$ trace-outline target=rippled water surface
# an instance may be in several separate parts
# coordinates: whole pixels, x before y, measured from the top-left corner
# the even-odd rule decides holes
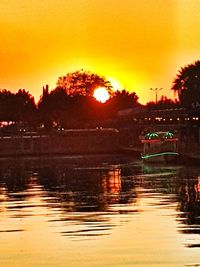
[[[83,157],[43,159],[0,160],[0,267],[27,266],[31,267],[44,266],[95,266],[139,266],[200,266],[200,168],[186,166],[157,166],[145,165],[132,159],[109,156],[94,157]]]

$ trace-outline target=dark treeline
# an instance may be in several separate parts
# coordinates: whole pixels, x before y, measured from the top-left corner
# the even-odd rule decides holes
[[[49,130],[54,127],[59,128],[76,128],[95,127],[102,124],[103,121],[114,121],[117,117],[118,112],[122,110],[137,108],[144,108],[139,102],[139,98],[135,92],[130,93],[126,90],[118,91],[114,91],[110,82],[103,77],[83,70],[80,70],[75,72],[66,74],[67,75],[58,78],[57,87],[49,93],[48,88],[43,88],[43,92],[38,103],[35,103],[34,98],[26,89],[19,89],[17,94],[5,89],[0,90],[0,117],[1,125],[12,122],[13,127],[20,125],[31,127],[42,127]],[[174,80],[171,89],[177,94],[178,100],[174,101],[162,95],[158,102],[150,102],[145,105],[149,110],[156,109],[191,108],[200,108],[200,60],[181,68]],[[100,103],[93,96],[94,90],[99,87],[105,87],[111,96],[105,103]]]
[[[149,110],[158,110],[162,109],[160,110],[168,109],[181,108],[181,104],[177,99],[173,100],[168,98],[165,96],[161,96],[160,100],[157,103],[153,101],[147,103],[146,106],[147,106]]]
[[[103,104],[99,102],[91,95],[73,94],[74,95],[67,94],[65,89],[61,88],[57,88],[48,94],[43,94],[38,104],[38,111],[40,118],[41,122],[43,122],[46,128],[51,128],[53,125],[58,127],[69,128],[83,128],[92,125],[94,126],[105,120],[111,120],[117,117],[117,112],[121,109],[125,109],[139,106],[137,94],[133,93],[129,93],[125,90],[121,91],[117,91],[113,93],[109,100]]]
[[[111,120],[117,117],[117,112],[122,109],[126,109],[140,106],[137,95],[134,93],[129,93],[125,90],[113,92],[109,100],[105,103],[100,103],[92,95],[72,94],[74,95],[68,94],[64,88],[58,88],[58,87],[50,92],[44,90],[43,94],[38,103],[35,103],[34,99],[28,91],[20,89],[17,93],[12,93],[8,90],[0,90],[0,120],[2,123],[6,123],[12,122],[12,127],[22,126],[31,127],[43,127],[47,130],[54,128],[76,128],[95,127],[102,124],[102,121]]]
[[[44,128],[45,130],[49,130],[53,128],[77,128],[96,127],[102,125],[103,121],[113,120],[116,117],[119,110],[141,106],[138,101],[138,97],[135,92],[131,93],[125,90],[119,91],[114,91],[109,81],[108,81],[103,77],[86,71],[80,70],[58,78],[57,87],[49,93],[48,88],[49,87],[43,88],[43,92],[38,103],[35,103],[34,99],[28,91],[20,89],[17,93],[12,93],[8,90],[0,90],[0,121],[4,123],[6,122],[13,124],[8,128],[21,128],[25,127]],[[104,104],[97,101],[93,95],[95,88],[104,87],[110,93],[110,98]]]
[[[38,112],[35,102],[33,97],[28,91],[20,89],[17,93],[12,93],[8,90],[3,89],[5,90],[0,90],[0,121],[3,122],[23,122],[27,124],[31,124],[33,125],[37,122]]]

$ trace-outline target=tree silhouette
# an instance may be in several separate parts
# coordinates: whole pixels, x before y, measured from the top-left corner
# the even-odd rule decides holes
[[[198,103],[200,107],[200,60],[197,60],[194,64],[190,64],[180,69],[180,70],[173,82],[172,89],[176,93],[178,94],[179,100],[182,106],[190,108],[191,107],[193,107]]]
[[[66,128],[83,128],[87,126],[85,125],[92,124],[96,121],[104,119],[106,115],[105,109],[106,107],[97,101],[94,97],[86,95],[79,94],[71,95],[67,95],[66,90],[62,88],[56,88],[49,93],[42,96],[38,104],[38,108],[40,116],[40,122],[43,123],[46,130],[50,130],[53,126],[57,127]]]
[[[31,125],[35,124],[36,120],[36,107],[34,99],[27,91],[20,89],[16,94],[12,93],[8,90],[1,90],[0,93],[0,121],[7,121],[20,122]]]
[[[35,123],[36,119],[36,107],[34,99],[32,95],[24,89],[20,89],[15,95],[14,98],[14,103],[12,109],[12,110],[16,117],[16,120],[19,121],[26,122],[30,124]]]
[[[68,103],[67,95],[65,89],[59,88],[57,88],[49,93],[47,93],[43,94],[38,103],[38,108],[40,117],[40,121],[44,123],[45,129],[51,129],[53,126],[53,124],[60,126],[64,117],[66,120],[66,114]]]
[[[77,70],[79,71],[72,72],[58,78],[57,85],[58,88],[61,88],[66,90],[67,95],[73,95],[77,94],[86,95],[92,96],[94,92],[95,89],[99,87],[104,87],[109,91],[107,92],[112,93],[112,87],[110,82],[105,79],[105,78],[91,72],[82,70]]]
[[[173,100],[168,98],[165,96],[161,96],[161,98],[157,103],[153,101],[147,103],[146,106],[147,106],[149,110],[154,110],[165,109],[169,109],[178,108],[180,105],[178,101],[176,100],[178,99]]]
[[[139,98],[136,94],[135,92],[130,93],[124,89],[122,91],[116,90],[118,91],[115,91],[110,99],[108,104],[109,104],[113,107],[115,107],[115,109],[119,110],[136,107],[137,106],[139,105],[139,101],[138,103]]]
[[[118,111],[122,109],[132,108],[138,106],[139,106],[137,93],[130,93],[126,90],[114,92],[109,82],[104,79],[104,78],[92,73],[81,70],[66,75],[59,78],[57,83],[57,87],[49,93],[45,91],[40,99],[38,106],[40,117],[40,122],[44,124],[46,130],[50,130],[53,126],[65,128],[81,128],[98,126],[104,121],[116,117]],[[105,87],[110,93],[110,99],[105,103],[98,102],[93,96],[94,90],[99,87]]]
[[[139,107],[140,105],[138,101],[139,98],[135,92],[130,93],[126,90],[124,89],[121,91],[118,90],[114,92],[113,93],[109,100],[104,104],[105,108],[105,112],[110,119],[112,119],[116,118],[118,111],[132,108]]]
[[[12,108],[14,101],[13,94],[8,90],[4,89],[0,91],[0,121],[8,121],[6,122],[12,121],[14,120],[13,115]]]

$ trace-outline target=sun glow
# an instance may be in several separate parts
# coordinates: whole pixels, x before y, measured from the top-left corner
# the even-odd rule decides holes
[[[110,81],[112,88],[114,91],[121,90],[122,88],[121,84],[115,79],[111,77],[109,77],[108,80]]]
[[[102,103],[105,103],[110,97],[110,96],[106,88],[104,87],[98,87],[100,88],[95,89],[93,96],[97,99],[96,100]]]

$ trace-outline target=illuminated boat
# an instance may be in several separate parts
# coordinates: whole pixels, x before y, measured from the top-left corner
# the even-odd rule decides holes
[[[147,133],[141,140],[141,141],[143,145],[143,152],[141,156],[143,160],[143,161],[154,162],[175,162],[177,159],[179,155],[178,150],[178,139],[172,132],[166,131],[168,132],[155,132]]]

